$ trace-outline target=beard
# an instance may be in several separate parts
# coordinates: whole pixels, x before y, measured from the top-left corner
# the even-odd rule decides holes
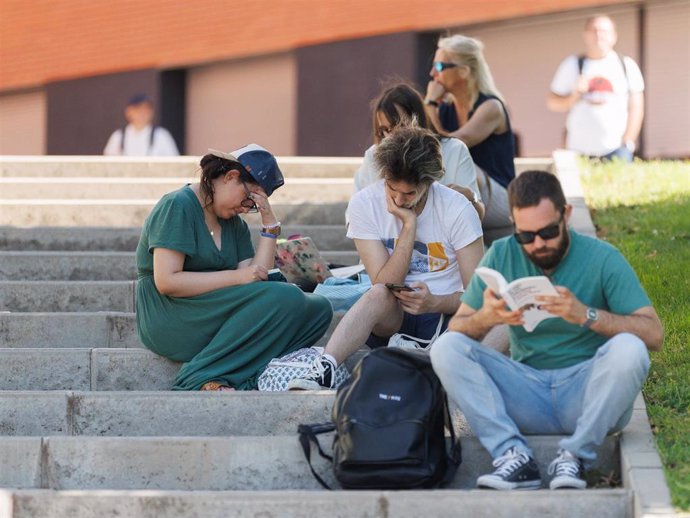
[[[534,264],[544,270],[551,270],[559,264],[567,252],[570,242],[569,234],[565,228],[562,231],[562,238],[561,242],[557,248],[543,247],[526,254]]]

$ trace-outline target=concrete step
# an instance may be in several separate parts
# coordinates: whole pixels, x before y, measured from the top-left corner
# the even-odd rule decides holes
[[[144,348],[137,336],[135,314],[130,312],[92,312],[20,313],[0,312],[0,349],[21,349],[44,348],[60,349],[71,348]],[[334,316],[330,327],[325,336],[327,338],[345,313],[337,312]]]
[[[6,518],[65,518],[88,518],[110,516],[122,518],[240,518],[258,517],[302,518],[326,515],[330,518],[417,518],[422,517],[523,518],[622,518],[631,516],[632,493],[621,488],[586,492],[564,491],[555,494],[546,490],[529,492],[505,492],[453,490],[421,491],[358,491],[355,499],[350,491],[328,491],[155,491],[79,490],[61,491],[39,490],[9,490],[0,495],[0,510],[3,505],[10,510]]]
[[[0,156],[0,177],[164,177],[198,177],[198,165],[200,157],[193,156],[171,157],[114,157],[92,156]],[[362,157],[276,157],[285,178],[352,178],[362,162]],[[530,169],[540,169],[553,172],[554,162],[552,158],[527,157],[513,159],[517,173]]]
[[[133,252],[136,248],[141,232],[141,227],[120,228],[104,227],[28,227],[0,226],[0,251],[107,251]],[[346,226],[342,225],[283,225],[283,237],[298,234],[311,237],[319,250],[355,250],[353,241],[346,237]],[[252,235],[256,240],[260,227],[254,224],[251,228]]]
[[[7,468],[0,471],[0,487],[13,487],[19,489],[96,489],[201,490],[280,490],[321,489],[310,472],[294,432],[294,435],[210,437],[97,437],[92,436],[0,437],[0,464]],[[455,489],[473,489],[479,475],[493,470],[490,457],[475,437],[461,436],[463,461],[451,486]],[[558,449],[559,436],[530,436],[528,440],[544,478],[547,479],[547,467]],[[617,439],[613,437],[606,440],[598,456],[607,468],[618,462]],[[312,457],[315,468],[329,484],[337,487],[329,464],[315,453]],[[326,434],[320,438],[325,449],[330,448],[332,434]],[[578,492],[581,501],[599,491]]]
[[[0,252],[0,281],[5,280],[15,281],[24,280],[36,281],[40,280],[57,281],[108,281],[135,280],[137,276],[135,253],[127,252],[32,252]],[[330,263],[337,264],[353,265],[359,263],[359,255],[354,251],[321,251],[322,257]]]
[[[143,348],[137,336],[135,314],[131,312],[64,312],[44,313],[30,312],[20,313],[0,312],[0,348],[137,348]]]
[[[93,347],[94,342],[86,342],[80,347],[62,347],[0,348],[0,390],[64,390],[99,391],[170,390],[181,364],[162,357],[144,348],[117,348]],[[328,331],[315,345],[324,346],[342,314],[336,314]],[[346,365],[351,365],[357,358],[353,356]],[[129,340],[134,342],[133,335]]]
[[[0,177],[157,177],[198,177],[198,165],[201,157],[193,156],[169,157],[115,157],[93,156],[0,156]],[[276,157],[280,168],[286,178],[352,178],[355,172],[362,162],[362,157],[292,157]]]
[[[134,252],[35,252],[0,252],[0,280],[34,280],[75,281],[97,281],[132,280],[136,279],[136,268]]]
[[[165,194],[176,190],[189,183],[196,182],[198,178],[185,177],[177,178],[142,177],[98,177],[94,178],[74,177],[0,177],[0,191],[5,199],[31,199],[35,200],[46,199],[159,199]],[[326,203],[348,201],[353,191],[353,180],[351,176],[347,178],[287,178],[284,185],[271,196],[272,204],[287,203],[305,203],[316,199]]]
[[[126,227],[141,226],[159,199],[142,200],[120,199],[110,199],[106,200],[92,199],[71,200],[67,199],[12,199],[2,198],[0,202],[0,225],[17,226],[89,226]],[[274,211],[282,223],[289,225],[297,224],[344,225],[344,215],[347,202],[335,203],[284,203],[273,205]],[[261,225],[260,214],[246,214],[244,219],[252,225]]]
[[[135,281],[24,281],[0,281],[0,311],[21,312],[70,312],[101,311],[134,312],[134,291]]]
[[[329,422],[334,396],[332,392],[309,393],[305,392],[289,392],[277,394],[256,391],[228,393],[178,392],[136,392],[0,391],[0,436],[7,436],[201,436],[294,435],[300,423]]]

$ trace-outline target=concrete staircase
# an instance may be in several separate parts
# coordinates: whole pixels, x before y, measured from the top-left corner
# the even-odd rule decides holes
[[[464,460],[451,489],[431,491],[321,491],[309,471],[296,440],[297,423],[329,421],[332,393],[183,393],[169,391],[179,365],[145,350],[135,334],[133,253],[142,221],[160,195],[189,181],[196,162],[192,158],[141,160],[81,157],[7,158],[0,159],[0,489],[0,518],[117,516],[122,517],[411,517],[428,516],[517,517],[633,517],[636,496],[630,487],[573,492],[498,493],[472,490],[476,476],[491,469],[491,459],[470,432],[458,411],[454,417],[464,445]],[[344,264],[356,263],[357,255],[345,235],[343,211],[352,189],[351,178],[359,159],[279,159],[286,176],[286,187],[276,192],[274,204],[289,233],[309,235],[330,260]],[[611,437],[601,448],[602,472],[620,474],[619,437]],[[559,438],[535,436],[530,441],[544,474]],[[316,469],[335,485],[329,467],[317,457]],[[526,160],[520,167],[534,166]]]

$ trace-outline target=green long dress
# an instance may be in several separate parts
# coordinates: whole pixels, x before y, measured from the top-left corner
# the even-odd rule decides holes
[[[145,346],[157,354],[184,363],[176,378],[173,390],[197,390],[207,381],[219,381],[241,390],[255,389],[257,377],[270,360],[300,348],[311,346],[326,332],[332,317],[331,304],[323,297],[302,292],[296,285],[278,282],[259,282],[219,289],[200,295],[186,298],[166,296],[159,293],[153,280],[153,249],[158,248],[172,249],[185,254],[184,270],[197,272],[236,269],[238,263],[254,256],[248,225],[238,216],[221,221],[221,250],[217,248],[206,226],[202,207],[191,188],[187,186],[162,197],[145,221],[136,254],[138,277],[136,296],[136,317],[139,336]]]

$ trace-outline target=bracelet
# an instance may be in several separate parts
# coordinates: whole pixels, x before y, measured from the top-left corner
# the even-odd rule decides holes
[[[260,234],[261,236],[273,239],[277,239],[278,238],[278,234],[274,234],[265,232],[261,232]]]
[[[434,106],[434,107],[438,107],[439,106],[439,102],[438,101],[425,99],[424,102],[424,104]]]
[[[278,222],[272,225],[262,225],[262,228],[265,229],[271,229],[276,228],[281,226],[281,222],[279,220]]]

